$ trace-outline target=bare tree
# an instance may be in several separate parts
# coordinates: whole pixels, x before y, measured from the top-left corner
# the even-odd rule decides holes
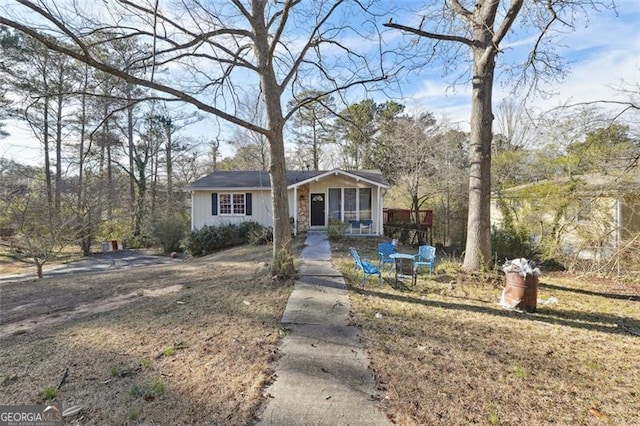
[[[241,170],[259,170],[268,171],[270,162],[270,143],[267,137],[263,134],[241,127],[235,129],[230,143],[237,149],[234,158],[234,162]],[[267,117],[262,96],[259,94],[246,94],[238,105],[238,115],[244,119],[262,126],[266,126]]]
[[[419,211],[426,201],[440,190],[437,186],[429,182],[431,177],[437,173],[442,163],[439,153],[444,152],[437,135],[440,131],[432,114],[424,113],[416,117],[404,116],[393,119],[379,138],[384,146],[382,150],[380,159],[384,166],[383,171],[390,181],[402,188],[411,200],[411,207],[414,217],[414,224],[418,225],[420,222]],[[423,234],[418,234],[419,243],[423,243]]]
[[[502,101],[498,106],[498,110],[495,119],[495,130],[493,151],[513,151],[523,149],[532,148],[535,140],[534,123],[533,117],[530,116],[526,110],[523,102],[517,104],[513,99],[509,98]]]
[[[320,165],[323,158],[324,148],[334,140],[334,128],[333,123],[334,119],[335,101],[332,96],[324,96],[318,98],[314,102],[309,102],[302,106],[292,118],[291,127],[291,132],[294,137],[294,142],[298,147],[299,154],[301,154],[300,160],[306,164],[311,164],[313,170],[320,170]],[[289,106],[293,107],[303,99],[307,98],[314,99],[323,93],[314,90],[310,90],[302,93],[295,98],[289,101]]]
[[[472,87],[470,129],[470,143],[469,208],[467,226],[467,239],[463,268],[467,270],[477,270],[491,263],[490,197],[491,193],[491,152],[493,115],[492,108],[492,98],[497,59],[507,37],[518,20],[520,26],[537,29],[538,33],[526,62],[522,64],[521,83],[533,83],[534,88],[540,78],[559,77],[563,75],[562,60],[550,49],[544,49],[546,39],[552,35],[551,28],[556,25],[573,26],[579,13],[585,14],[588,8],[597,8],[600,4],[615,7],[612,1],[583,0],[533,1],[526,4],[524,0],[449,0],[441,2],[432,2],[417,13],[423,16],[418,25],[410,26],[390,21],[384,25],[414,35],[430,43],[425,49],[427,57],[432,58],[436,52],[447,57],[449,64],[464,60],[468,50],[472,55],[470,78]]]
[[[173,169],[173,159],[174,153],[179,147],[175,139],[175,135],[181,130],[203,118],[196,113],[183,113],[169,110],[166,104],[161,104],[157,113],[153,114],[150,118],[159,124],[163,132],[164,144],[166,184],[167,197],[166,201],[167,211],[173,211],[175,206],[174,201]]]
[[[5,200],[4,207],[6,215],[15,232],[9,245],[11,253],[17,260],[35,264],[38,278],[43,278],[43,266],[58,255],[64,247],[77,242],[77,228],[75,215],[58,214],[53,208],[43,190],[41,182],[33,181],[29,187],[25,187]]]
[[[285,169],[284,124],[302,104],[285,113],[283,109],[283,98],[288,90],[298,93],[313,76],[320,82],[326,93],[333,93],[361,84],[385,80],[388,76],[381,70],[372,70],[370,64],[383,64],[384,60],[372,61],[363,53],[355,53],[349,49],[348,36],[359,38],[366,42],[372,26],[365,18],[354,28],[349,21],[354,12],[364,12],[367,6],[361,2],[330,1],[304,2],[297,0],[278,2],[259,0],[152,2],[121,0],[109,2],[108,12],[79,1],[60,4],[54,0],[9,0],[0,5],[0,23],[18,30],[40,41],[50,49],[60,52],[133,84],[144,86],[167,96],[167,100],[177,100],[190,103],[199,109],[234,124],[264,135],[269,140],[271,160],[270,167],[274,237],[272,271],[279,276],[291,276],[294,270],[293,265]],[[150,51],[128,67],[119,67],[101,54],[102,45],[117,39],[129,39],[150,47]],[[268,119],[264,126],[239,118],[235,110],[235,100],[244,87],[260,88]],[[356,9],[339,15],[339,11],[350,6]],[[142,77],[133,73],[141,68],[147,71]]]

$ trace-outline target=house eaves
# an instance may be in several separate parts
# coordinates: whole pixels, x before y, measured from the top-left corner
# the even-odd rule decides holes
[[[339,169],[335,169],[333,170],[321,172],[317,175],[288,186],[289,189],[307,184],[315,181],[319,181],[329,176],[333,176],[340,175],[348,177],[358,182],[362,181],[371,185],[383,188],[389,188],[389,184],[384,179],[384,178],[380,172],[372,171],[347,171]]]
[[[271,183],[269,174],[264,171],[219,171],[207,175],[200,178],[185,187],[186,190],[195,191],[258,191],[271,189]],[[292,189],[311,182],[320,180],[328,176],[335,175],[341,175],[376,186],[383,188],[388,188],[389,186],[380,172],[372,171],[347,171],[337,169],[329,171],[286,171],[287,188]]]

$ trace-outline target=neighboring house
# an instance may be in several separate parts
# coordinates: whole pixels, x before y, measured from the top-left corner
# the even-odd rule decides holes
[[[516,224],[524,224],[534,233],[534,237],[540,240],[544,239],[557,249],[557,253],[578,260],[592,260],[599,261],[608,259],[614,254],[624,253],[625,248],[640,247],[640,176],[581,175],[568,178],[545,181],[515,187],[504,190],[498,199],[497,194],[492,194],[491,219],[492,226],[501,227],[507,213]]]
[[[348,227],[353,232],[383,235],[383,194],[389,186],[379,171],[345,170],[336,169],[329,171],[287,171],[288,198],[290,214],[293,222],[294,233],[304,232],[308,229],[322,229],[327,227],[329,222],[356,223],[367,223],[365,228]],[[218,171],[202,177],[185,188],[192,192],[191,227],[195,230],[207,225],[216,225],[224,223],[235,223],[251,220],[266,226],[272,226],[271,187],[269,173],[261,171]]]

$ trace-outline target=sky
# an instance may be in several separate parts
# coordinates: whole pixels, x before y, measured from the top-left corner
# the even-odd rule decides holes
[[[530,97],[527,103],[531,109],[543,111],[565,104],[603,100],[627,100],[617,89],[625,82],[632,88],[640,89],[640,0],[619,0],[617,14],[612,11],[605,10],[590,16],[590,22],[579,21],[574,30],[556,38],[555,50],[569,63],[567,76],[560,82],[543,85],[544,90],[553,95],[546,97]],[[377,102],[383,102],[386,95],[406,105],[408,113],[428,111],[467,131],[470,112],[470,87],[464,84],[453,85],[460,73],[445,71],[435,63],[402,74],[399,83],[383,93],[371,94]],[[27,164],[42,164],[42,146],[35,140],[27,126],[23,123],[6,122],[10,136],[0,140],[0,156]],[[531,34],[515,34],[504,47],[504,52],[498,59],[499,66],[523,55],[529,51],[534,39]],[[513,82],[498,72],[494,93],[494,111],[501,100],[510,98],[518,100],[522,99],[523,93],[513,94]],[[186,134],[193,137],[215,137],[218,132],[220,122],[209,117],[187,129]],[[223,138],[231,135],[232,129],[226,126],[219,130]],[[232,147],[224,146],[223,155],[232,155]],[[401,37],[396,33],[390,33],[386,36],[396,40]],[[411,14],[398,18],[411,20]],[[352,99],[356,102],[362,99]]]

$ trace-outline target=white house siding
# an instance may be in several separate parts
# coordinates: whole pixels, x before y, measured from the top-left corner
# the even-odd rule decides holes
[[[239,223],[243,221],[255,221],[265,226],[272,226],[270,190],[254,190],[239,189],[231,191],[225,190],[192,190],[192,229],[195,230],[207,225],[219,225],[225,223]],[[382,233],[382,219],[380,206],[382,202],[382,189],[363,181],[358,181],[342,175],[327,176],[317,181],[308,182],[309,193],[320,193],[328,195],[328,188],[371,188],[373,229],[375,233]],[[211,193],[252,193],[252,216],[239,216],[211,215]],[[290,216],[294,218],[294,213],[299,206],[300,201],[300,189],[288,189],[288,200]],[[310,203],[310,196],[304,198],[304,203]]]
[[[221,191],[213,190],[193,191],[192,196],[192,230],[196,230],[208,225],[218,225],[228,223],[239,223],[245,221],[254,221],[266,226],[272,226],[271,211],[271,204],[270,191],[243,190],[239,189],[232,191]],[[252,216],[219,215],[216,216],[212,215],[211,193],[252,193]]]
[[[640,232],[640,196],[635,196],[631,195],[623,198],[620,204],[621,212],[622,229],[621,238],[624,240],[635,238]]]

